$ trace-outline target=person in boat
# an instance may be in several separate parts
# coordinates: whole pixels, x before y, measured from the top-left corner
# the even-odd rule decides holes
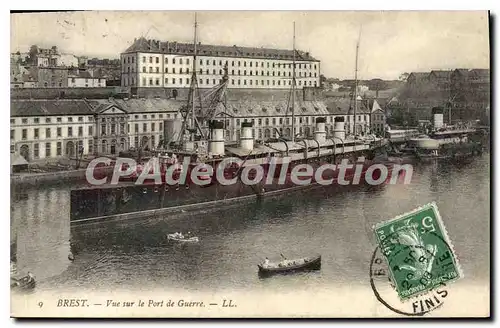
[[[266,257],[264,261],[263,267],[266,268],[268,268],[270,264],[270,262],[268,258]]]

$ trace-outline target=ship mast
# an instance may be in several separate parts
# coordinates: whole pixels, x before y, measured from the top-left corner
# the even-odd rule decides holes
[[[179,144],[184,144],[184,140],[186,132],[189,132],[189,141],[194,142],[196,139],[195,135],[198,131],[203,139],[205,135],[196,116],[195,110],[196,110],[195,102],[197,89],[198,89],[196,68],[197,60],[197,16],[195,12],[194,35],[194,45],[193,64],[193,68],[191,76],[191,80],[187,104],[181,108],[181,114],[183,119],[181,129],[179,135]],[[201,99],[198,91],[198,97],[200,101],[200,110],[201,108]]]
[[[296,67],[295,60],[295,22],[293,22],[293,58],[292,89],[292,130],[291,141],[294,142],[295,140],[295,117],[294,113],[295,109],[295,90],[296,76],[296,72],[295,65]]]
[[[357,136],[356,122],[357,108],[357,97],[358,77],[358,60],[359,46],[361,34],[361,28],[359,34],[359,35],[356,46],[356,50],[355,67],[355,77],[354,104],[354,121],[353,119],[354,125],[354,136]]]
[[[193,70],[192,79],[194,79],[194,86],[196,87],[197,78],[196,75],[197,52],[197,15],[195,12],[194,17],[194,44],[193,65]],[[196,123],[195,120],[195,94],[194,89],[192,93],[191,91],[191,109],[190,128],[194,129]],[[194,132],[190,133],[190,141],[194,141],[195,137],[194,136]]]

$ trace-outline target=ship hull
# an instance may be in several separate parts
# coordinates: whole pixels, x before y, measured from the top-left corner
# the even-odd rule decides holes
[[[221,205],[254,200],[259,198],[268,197],[313,188],[334,186],[343,187],[342,182],[346,185],[358,184],[366,185],[364,174],[370,165],[365,163],[355,179],[355,170],[346,170],[345,178],[339,179],[335,171],[326,171],[322,176],[325,180],[330,179],[331,183],[325,185],[318,183],[313,177],[310,183],[299,185],[291,179],[290,174],[286,176],[285,181],[279,181],[278,177],[271,178],[267,181],[265,176],[260,184],[252,185],[245,185],[239,178],[236,184],[228,185],[222,185],[218,183],[202,186],[189,183],[184,185],[164,185],[146,184],[138,185],[131,183],[110,187],[71,190],[71,212],[70,219],[72,225],[119,219],[147,217],[180,211],[214,207]],[[392,169],[389,164],[387,180],[391,178]],[[380,172],[376,171],[371,176],[378,180]]]

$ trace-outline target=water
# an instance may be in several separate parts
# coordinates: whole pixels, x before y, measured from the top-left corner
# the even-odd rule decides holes
[[[412,183],[408,185],[389,185],[341,191],[326,188],[285,195],[279,198],[226,207],[211,211],[186,212],[180,215],[106,223],[84,227],[69,228],[69,185],[49,187],[42,189],[14,190],[11,196],[12,208],[12,234],[17,237],[17,269],[19,273],[33,272],[38,281],[35,293],[50,291],[162,290],[211,291],[275,290],[280,293],[288,290],[305,291],[319,287],[327,290],[340,286],[369,286],[368,267],[375,245],[371,230],[372,225],[430,202],[436,202],[468,282],[472,284],[488,284],[490,267],[490,157],[486,154],[471,163],[459,164],[438,163],[415,166]],[[322,271],[260,279],[257,274],[257,264],[264,258],[279,259],[281,253],[290,258],[313,255],[318,253],[322,255]],[[178,231],[190,231],[201,239],[200,244],[178,245],[167,242],[166,235]],[[71,248],[74,255],[74,262],[67,259]]]

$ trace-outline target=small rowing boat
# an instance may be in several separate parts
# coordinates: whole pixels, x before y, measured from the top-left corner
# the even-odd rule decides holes
[[[21,290],[30,290],[36,287],[36,280],[35,282],[34,276],[29,273],[25,276],[21,278],[17,278],[11,277],[11,283],[10,285],[12,289]]]
[[[308,257],[299,259],[289,260],[285,259],[278,263],[271,263],[267,261],[264,263],[258,265],[259,271],[259,275],[267,276],[275,274],[284,273],[298,272],[302,271],[319,270],[321,267],[321,255],[314,257]]]
[[[199,238],[194,236],[192,237],[187,237],[183,235],[180,233],[176,233],[172,234],[168,234],[167,237],[168,240],[177,241],[177,242],[194,243],[199,242]]]

